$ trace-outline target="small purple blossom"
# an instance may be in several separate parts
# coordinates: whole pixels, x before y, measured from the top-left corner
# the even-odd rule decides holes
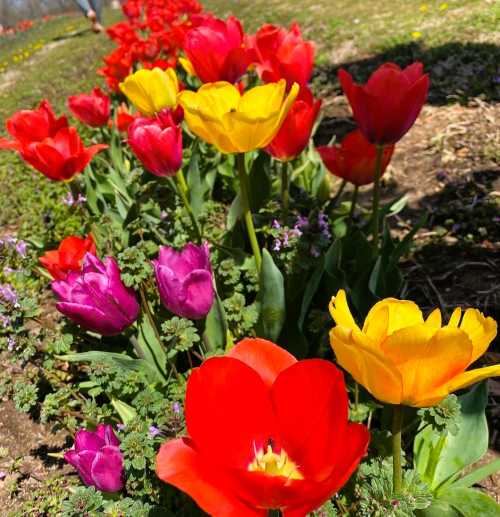
[[[163,222],[164,221],[168,218],[168,212],[164,210],[163,209],[160,213],[160,218]]]
[[[149,436],[150,438],[154,438],[159,435],[161,434],[161,433],[160,429],[153,425],[152,424],[149,428]]]
[[[84,204],[87,200],[87,198],[81,194],[78,194],[77,198],[75,199],[72,193],[68,192],[61,200],[62,203],[70,207],[72,206]]]
[[[0,314],[0,325],[4,328],[5,328],[9,327],[11,323],[11,319],[9,317],[2,314]]]
[[[275,251],[280,251],[282,245],[280,240],[279,239],[275,239],[273,249]]]
[[[123,423],[118,423],[116,426],[117,430],[122,431],[124,431],[126,427],[127,426]]]
[[[26,242],[22,240],[19,240],[16,244],[15,248],[18,254],[23,258],[25,258],[27,254],[27,250],[28,246]]]
[[[7,475],[8,474],[4,471],[0,471],[0,480],[6,479],[5,478]]]
[[[8,350],[12,352],[16,347],[16,340],[11,336],[9,336],[7,340],[7,346]]]
[[[180,414],[182,410],[181,405],[180,406],[179,402],[174,402],[172,408],[174,413],[176,414]]]
[[[2,284],[4,285],[0,285],[0,298],[12,304],[15,308],[19,308],[20,306],[18,302],[18,296],[14,288],[9,284]]]
[[[272,222],[272,228],[279,229],[281,228],[281,226],[278,220],[274,219]]]

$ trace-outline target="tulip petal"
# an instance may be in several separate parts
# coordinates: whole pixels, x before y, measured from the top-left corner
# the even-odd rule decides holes
[[[376,350],[371,342],[361,332],[340,327],[335,327],[330,332],[330,342],[339,364],[352,375],[355,380],[366,388],[375,398],[388,403],[401,404],[403,383],[401,375],[394,365]]]
[[[462,389],[488,378],[500,376],[500,364],[491,366],[470,370],[463,373],[457,376],[449,382],[446,386],[450,393],[460,389]]]
[[[473,351],[470,363],[472,363],[485,353],[489,345],[493,340],[497,333],[497,323],[493,318],[489,317],[486,318],[479,310],[470,308],[465,311],[465,312],[460,325],[460,329],[465,332],[466,332],[472,342],[473,347]]]
[[[75,439],[75,450],[79,452],[81,451],[88,450],[97,452],[100,448],[104,446],[105,444],[104,438],[99,436],[96,432],[88,431],[84,429],[80,429],[76,434]]]
[[[231,488],[226,488],[229,483],[224,472],[217,469],[216,465],[206,463],[196,450],[195,452],[188,439],[175,439],[166,443],[161,447],[156,459],[156,471],[159,478],[183,491],[192,497],[196,502],[206,513],[220,517],[265,517],[268,513],[264,510],[252,509],[235,496]]]
[[[255,457],[255,449],[266,447],[270,440],[279,441],[275,419],[272,408],[268,390],[258,373],[240,360],[229,357],[214,357],[205,361],[200,367],[193,370],[189,378],[187,386],[185,408],[187,430],[200,453],[211,458],[216,464],[246,469]]]
[[[259,338],[246,338],[239,342],[231,349],[227,355],[243,362],[256,371],[269,389],[277,377],[281,372],[297,362],[296,358],[284,349],[267,340]]]
[[[329,476],[335,464],[342,455],[348,415],[348,402],[343,375],[331,362],[319,359],[310,359],[297,362],[279,374],[271,389],[271,397],[278,421],[283,447],[292,460],[299,465],[299,469],[304,477],[309,480],[322,481]]]
[[[399,300],[392,298],[387,298],[375,304],[370,310],[365,320],[363,328],[363,332],[377,343],[386,337],[401,329],[420,324],[424,322],[422,313],[418,306],[413,302],[405,300]],[[381,326],[381,320],[385,322]]]
[[[424,324],[401,329],[389,336],[382,346],[383,351],[387,358],[395,364],[400,372],[403,380],[403,402],[409,405],[421,406],[420,399],[430,392],[438,390],[451,379],[465,370],[469,363],[472,352],[472,344],[466,333],[458,329],[444,328],[436,332]]]
[[[337,325],[351,329],[359,329],[351,313],[348,305],[345,291],[341,289],[338,292],[336,296],[332,297],[329,306],[329,310],[332,317]]]
[[[215,294],[212,275],[211,271],[197,269],[191,272],[184,280],[184,286],[186,298],[185,301],[185,312],[191,319],[199,319],[205,317],[210,310],[213,304]]]
[[[123,467],[123,457],[118,446],[105,445],[97,454],[92,464],[91,473],[93,483],[100,491],[112,493],[122,489],[124,484],[122,479]]]
[[[330,476],[325,480],[310,487],[307,502],[300,501],[300,506],[294,506],[287,508],[283,511],[283,517],[304,517],[321,506],[327,500],[342,488],[357,468],[361,460],[366,454],[370,438],[370,434],[366,427],[360,424],[349,423],[345,429],[345,436],[342,445],[341,455]]]

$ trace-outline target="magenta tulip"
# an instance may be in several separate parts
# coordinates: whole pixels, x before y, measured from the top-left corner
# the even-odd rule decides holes
[[[125,287],[120,276],[120,270],[114,258],[108,257],[103,262],[92,254],[86,253],[81,271],[69,273],[65,280],[53,281],[51,287],[60,300],[56,306],[59,311],[79,325],[91,331],[104,335],[115,335],[120,333],[137,319],[139,312],[139,305],[132,289]]]
[[[74,448],[66,452],[64,456],[67,462],[76,468],[83,482],[88,486],[93,486],[102,492],[116,492],[122,489],[124,484],[124,475],[123,456],[119,447],[120,443],[113,430],[111,425],[98,424],[95,433],[81,428],[76,434]]]
[[[179,316],[191,319],[200,319],[207,315],[213,303],[215,294],[208,245],[205,243],[199,247],[192,243],[188,243],[180,253],[169,246],[161,246],[158,260],[153,261],[156,277],[161,299],[167,309]]]
[[[180,127],[176,125],[170,112],[164,111],[154,118],[146,118],[142,117],[138,118],[129,126],[128,133],[128,142],[132,150],[137,157],[148,171],[157,176],[171,176],[175,175],[182,165],[182,131]]]

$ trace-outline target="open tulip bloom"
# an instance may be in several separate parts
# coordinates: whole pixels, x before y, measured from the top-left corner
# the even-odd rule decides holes
[[[77,119],[91,127],[101,127],[107,124],[110,116],[111,99],[99,88],[94,88],[91,94],[81,94],[68,97],[68,107]]]
[[[242,95],[237,87],[227,82],[206,83],[196,92],[184,90],[179,95],[179,102],[184,109],[185,119],[189,128],[192,132],[224,153],[242,153],[266,147],[272,140],[279,130],[299,91],[299,86],[295,83],[287,95],[286,90],[286,80],[281,80],[277,82],[255,87],[247,91]]]
[[[126,287],[122,281],[119,267],[114,258],[108,257],[103,262],[88,252],[85,256],[81,271],[69,273],[65,279],[52,282],[52,289],[59,299],[56,308],[63,314],[79,325],[91,331],[104,335],[115,335],[119,334],[136,320],[139,314],[139,305],[132,289]]]
[[[442,326],[440,309],[434,310],[425,321],[419,307],[414,302],[389,298],[376,304],[367,315],[362,330],[357,326],[347,304],[345,292],[341,290],[332,300],[329,310],[337,325],[330,331],[330,341],[338,362],[347,371],[376,398],[386,403],[419,407],[435,406],[450,393],[487,378],[500,375],[500,364],[466,371],[468,367],[484,354],[497,332],[497,323],[490,317],[486,317],[476,309],[467,309],[463,314],[460,308],[455,309],[447,325]]]
[[[124,81],[120,84],[120,89],[141,113],[149,118],[165,108],[174,108],[177,104],[177,95],[179,91],[179,86],[177,77],[174,68],[163,70],[157,67],[150,70],[142,69],[126,77]]]
[[[192,372],[188,380],[185,405],[187,437],[171,440],[162,446],[157,457],[157,473],[160,478],[189,494],[205,512],[215,517],[266,517],[268,509],[280,509],[286,517],[303,517],[321,505],[345,484],[366,452],[370,435],[365,426],[348,422],[348,400],[342,373],[330,362],[318,359],[298,361],[281,347],[262,339],[244,339],[225,356],[210,358]]]

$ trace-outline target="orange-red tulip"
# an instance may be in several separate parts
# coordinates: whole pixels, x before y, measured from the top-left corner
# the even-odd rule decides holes
[[[323,503],[346,483],[366,452],[369,440],[368,430],[362,425],[348,422],[348,402],[343,375],[331,362],[318,359],[298,361],[283,349],[264,339],[245,339],[234,347],[226,356],[210,358],[192,372],[187,385],[185,408],[188,437],[171,440],[162,446],[157,457],[157,474],[163,480],[189,494],[205,512],[215,517],[265,517],[268,509],[280,509],[285,517],[304,517]]]

